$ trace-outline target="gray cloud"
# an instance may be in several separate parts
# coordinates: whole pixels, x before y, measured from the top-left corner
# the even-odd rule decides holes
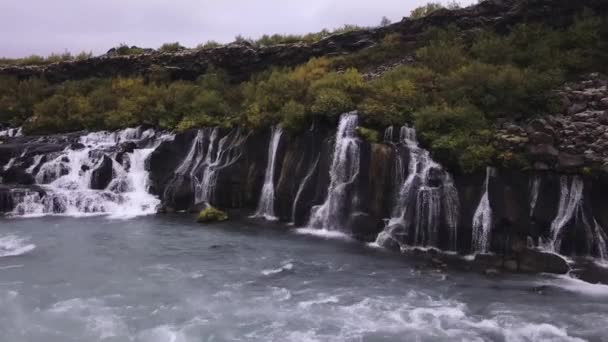
[[[16,57],[34,54],[46,54],[68,50],[73,52],[90,51],[99,54],[120,43],[149,47],[159,47],[163,42],[178,41],[187,46],[194,46],[208,40],[231,42],[236,34],[241,34],[247,37],[258,37],[266,33],[306,33],[340,26],[344,24],[377,25],[383,15],[396,22],[427,0],[297,0],[169,0],[6,0],[0,3],[0,56]],[[469,4],[474,0],[465,0],[461,4]]]

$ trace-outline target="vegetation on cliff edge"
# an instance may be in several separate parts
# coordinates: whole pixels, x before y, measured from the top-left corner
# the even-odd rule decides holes
[[[302,65],[291,68],[275,68],[255,75],[245,82],[234,85],[223,70],[213,69],[195,81],[172,81],[170,71],[160,66],[153,67],[145,77],[99,79],[95,78],[51,84],[42,79],[19,80],[8,77],[0,77],[0,124],[23,125],[27,132],[40,134],[85,129],[110,129],[141,124],[181,130],[197,127],[215,125],[229,126],[242,125],[255,130],[279,123],[289,132],[296,133],[308,127],[314,121],[334,124],[341,112],[359,110],[362,125],[377,131],[389,125],[415,124],[423,143],[430,147],[436,157],[451,168],[469,171],[501,158],[491,144],[493,124],[500,119],[518,120],[549,113],[556,109],[552,91],[566,80],[585,72],[606,71],[608,59],[608,25],[605,19],[584,12],[568,29],[558,30],[538,25],[518,25],[507,35],[500,35],[490,30],[477,32],[474,37],[465,37],[456,27],[438,28],[427,31],[427,43],[413,51],[414,63],[394,67],[378,76],[368,78],[363,74],[375,65],[387,65],[412,53],[403,44],[399,34],[389,34],[377,45],[349,55],[330,58],[314,58]],[[167,51],[182,49],[176,42],[165,47]]]

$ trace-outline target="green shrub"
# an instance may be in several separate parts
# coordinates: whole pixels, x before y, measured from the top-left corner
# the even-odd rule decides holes
[[[217,48],[222,46],[222,44],[213,40],[210,40],[202,44],[197,45],[196,49],[210,49]]]
[[[421,18],[426,16],[436,11],[444,8],[444,6],[439,2],[430,2],[425,5],[418,7],[411,11],[410,16],[410,18],[415,19]]]
[[[178,42],[173,42],[171,43],[166,43],[162,44],[158,50],[159,52],[166,53],[173,53],[181,51],[187,49]]]
[[[202,223],[220,222],[228,220],[228,217],[227,213],[209,205],[198,214],[197,222]]]
[[[365,141],[371,143],[377,143],[379,140],[379,134],[377,130],[376,130],[360,126],[356,128],[356,131],[359,137]]]
[[[123,43],[120,44],[120,45],[114,48],[113,49],[116,54],[119,55],[123,56],[128,55],[135,55],[144,53],[145,51],[144,49],[136,47],[136,46],[129,47],[129,46]]]
[[[439,161],[453,169],[458,169],[469,172],[488,164],[494,157],[495,152],[491,144],[491,132],[484,116],[478,109],[472,106],[465,106],[451,107],[444,105],[425,107],[414,114],[414,121],[421,140],[429,146],[434,155]]]
[[[416,55],[417,59],[424,65],[435,72],[442,73],[446,73],[461,66],[466,62],[467,58],[465,51],[464,45],[460,36],[460,31],[454,27],[449,27],[445,29],[439,29],[435,28],[428,31],[427,34],[429,41],[428,45],[417,50]]]
[[[308,122],[306,114],[306,109],[304,105],[293,100],[291,100],[285,104],[281,110],[283,116],[283,120],[281,122],[281,126],[287,131],[293,134],[303,131],[305,129]]]

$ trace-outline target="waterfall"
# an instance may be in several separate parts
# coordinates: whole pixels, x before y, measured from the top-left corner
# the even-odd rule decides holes
[[[535,175],[531,182],[530,189],[530,194],[531,192],[530,199],[530,216],[533,216],[535,210],[539,195],[540,185],[541,180],[539,176]]]
[[[241,133],[240,128],[231,131],[227,135],[220,139],[217,145],[217,151],[213,147],[219,133],[216,127],[211,135],[208,151],[204,160],[193,172],[193,179],[195,183],[195,203],[209,203],[213,200],[218,177],[219,173],[222,169],[232,165],[238,161],[242,155],[241,146],[244,141],[244,138]]]
[[[274,208],[274,198],[275,192],[274,185],[274,181],[276,158],[278,148],[283,131],[279,126],[272,127],[272,131],[268,149],[268,159],[265,174],[265,178],[257,209],[253,217],[261,217],[270,220],[279,220],[275,215]]]
[[[440,165],[433,161],[428,151],[420,147],[417,140],[415,129],[404,125],[400,128],[399,144],[407,149],[409,156],[409,162],[405,171],[403,156],[399,155],[396,161],[393,184],[399,184],[399,190],[395,195],[394,203],[391,216],[385,229],[378,235],[376,243],[384,247],[392,240],[401,246],[409,242],[416,246],[427,246],[438,247],[439,230],[443,221],[448,231],[449,237],[449,249],[456,249],[459,208],[458,194],[451,177]]]
[[[391,143],[393,140],[393,126],[390,126],[386,128],[384,134],[383,141],[387,143]]]
[[[292,209],[292,222],[295,223],[296,221],[296,214],[297,206],[300,200],[301,195],[305,188],[315,171],[319,163],[320,157],[321,156],[317,156],[316,160],[308,171],[299,187],[293,202]]]
[[[50,214],[76,216],[105,214],[112,217],[125,218],[155,213],[160,200],[148,193],[148,173],[145,169],[145,161],[160,142],[173,138],[169,135],[158,135],[152,130],[142,130],[137,127],[116,132],[94,132],[80,137],[79,142],[85,147],[80,149],[67,148],[62,152],[47,155],[48,161],[42,162],[43,155],[34,156],[34,162],[26,171],[34,175],[36,183],[44,190],[42,196],[37,192],[28,193],[17,200],[12,216],[41,216]],[[91,174],[102,165],[104,158],[112,158],[112,180],[104,190],[95,190],[91,188]],[[127,171],[114,158],[119,145],[125,142],[137,143],[137,147],[132,152],[124,153],[123,163],[130,165]]]
[[[356,136],[356,130],[358,122],[358,115],[354,113],[348,113],[341,116],[336,136],[335,143],[330,170],[330,183],[327,196],[325,202],[319,206],[313,207],[308,226],[315,228],[327,230],[342,230],[347,208],[349,204],[353,203],[353,197],[349,190],[350,186],[355,182],[359,173],[360,165],[360,144],[359,140]]]
[[[565,176],[561,176],[560,181],[560,196],[557,215],[552,222],[550,240],[544,244],[544,248],[555,253],[560,253],[563,235],[568,223],[574,222],[577,227],[584,229],[585,233],[587,249],[591,255],[594,250],[597,257],[605,260],[608,256],[606,241],[606,237],[603,229],[599,224],[596,219],[592,217],[592,224],[587,217],[584,210],[584,197],[583,199],[584,184],[583,180],[577,176],[571,177]]]
[[[485,253],[489,252],[491,240],[492,220],[492,211],[489,198],[489,184],[490,178],[494,176],[495,170],[491,167],[486,167],[486,175],[484,183],[484,192],[473,217],[472,232],[472,250],[479,253]]]
[[[576,212],[581,204],[583,192],[583,181],[578,177],[573,178],[569,187],[568,176],[561,176],[560,181],[560,196],[557,214],[551,225],[551,235],[550,242],[547,246],[550,251],[559,253],[561,245],[561,236],[566,224],[574,218]]]

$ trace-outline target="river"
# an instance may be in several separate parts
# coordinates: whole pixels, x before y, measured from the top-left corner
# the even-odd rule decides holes
[[[139,217],[128,220],[93,217],[0,218],[0,341],[36,341],[319,341],[600,341],[606,338],[608,319],[608,286],[585,283],[566,276],[533,275],[509,275],[490,277],[475,273],[435,268],[410,258],[350,241],[346,238],[326,238],[298,233],[280,224],[240,220],[205,226],[194,223],[192,217],[185,215]]]

